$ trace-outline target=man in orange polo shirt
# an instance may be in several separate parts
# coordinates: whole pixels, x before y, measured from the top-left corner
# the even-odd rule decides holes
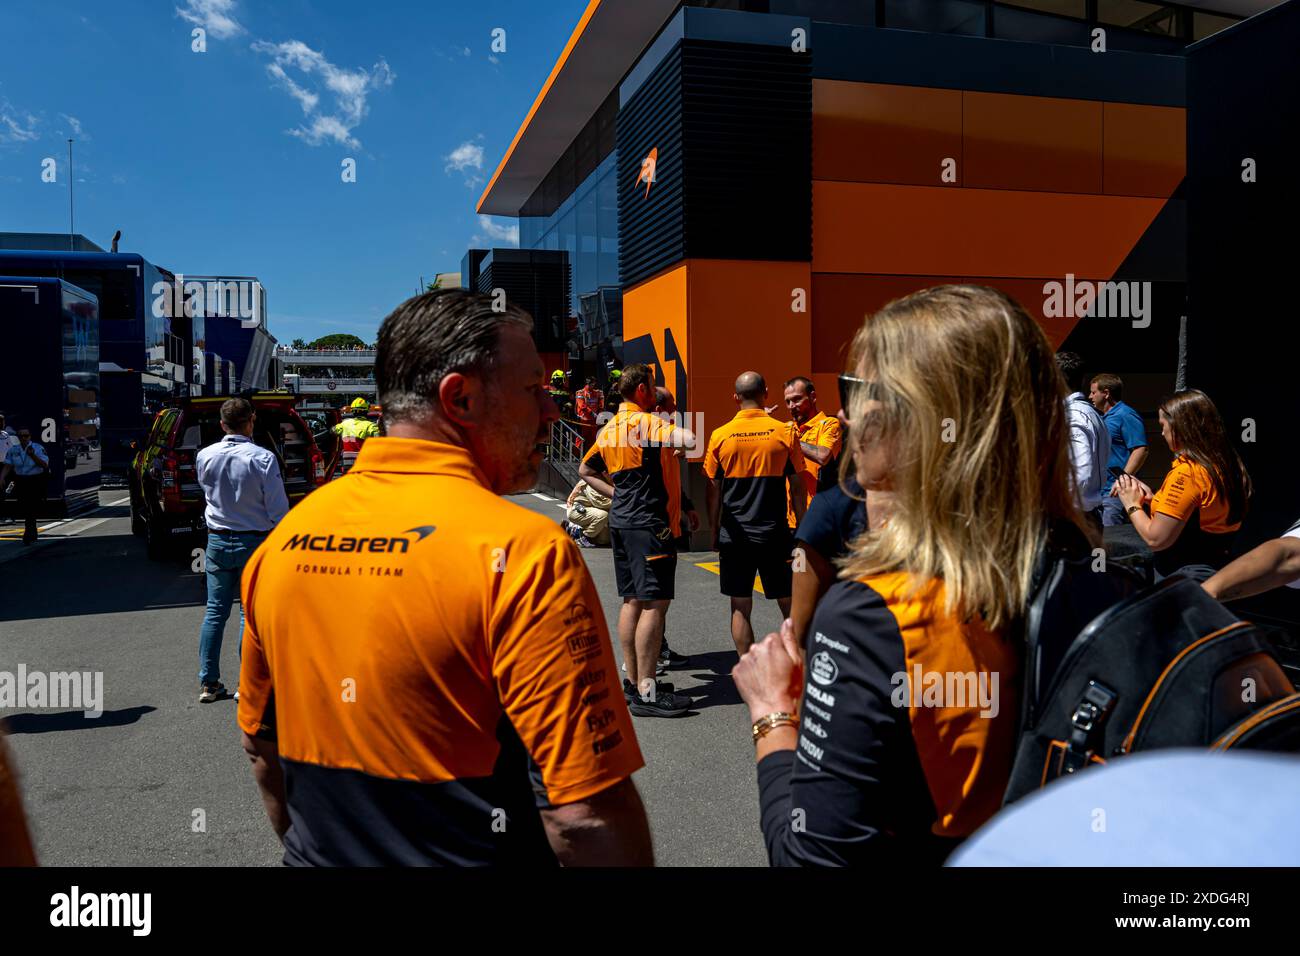
[[[532,487],[556,412],[530,332],[532,319],[515,307],[496,313],[490,297],[452,289],[418,296],[397,307],[380,328],[375,371],[389,433],[367,441],[350,473],[313,493],[281,522],[248,562],[242,583],[246,617],[238,719],[271,822],[285,845],[285,863],[299,865],[651,864],[652,854],[645,813],[630,777],[643,763],[627,707],[618,692],[618,673],[598,595],[576,546],[556,523],[498,497]]]
[[[819,474],[823,466],[830,464],[839,456],[842,446],[842,431],[838,419],[818,410],[817,397],[814,383],[806,376],[797,376],[784,383],[784,401],[795,425],[806,467],[803,480],[807,494],[805,505],[809,504],[816,493]],[[792,528],[798,526],[792,503],[787,507],[787,520]]]
[[[737,377],[733,397],[740,409],[732,420],[712,432],[705,455],[704,470],[710,481],[707,491],[714,550],[719,551],[720,591],[730,598],[732,638],[742,658],[754,641],[751,619],[755,575],[760,574],[764,596],[777,600],[784,618],[790,616],[793,539],[783,511],[792,500],[797,521],[804,513],[804,460],[793,424],[777,421],[765,411],[768,388],[760,373],[749,371]]]
[[[694,433],[652,413],[658,401],[652,370],[643,363],[625,366],[619,381],[622,401],[614,418],[602,429],[579,467],[579,476],[598,491],[612,499],[609,523],[617,589],[623,601],[618,624],[620,644],[628,677],[623,690],[632,713],[638,716],[677,718],[689,710],[691,699],[656,679],[666,614],[675,592],[676,540],[681,534],[680,481],[666,476],[679,467],[673,450],[694,445]]]

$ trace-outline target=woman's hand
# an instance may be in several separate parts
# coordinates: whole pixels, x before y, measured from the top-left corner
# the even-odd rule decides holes
[[[1119,476],[1115,483],[1115,496],[1118,497],[1126,510],[1136,505],[1141,505],[1145,495],[1149,496],[1149,490],[1138,479],[1126,473]]]
[[[743,699],[749,707],[752,722],[775,712],[794,713],[798,702],[798,685],[801,680],[798,649],[790,620],[786,618],[779,633],[770,633],[764,640],[754,643],[732,671],[732,676]]]

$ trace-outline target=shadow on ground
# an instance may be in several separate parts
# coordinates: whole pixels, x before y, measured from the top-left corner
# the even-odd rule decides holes
[[[126,533],[45,540],[28,554],[3,564],[4,591],[14,598],[0,603],[0,622],[136,611],[154,608],[205,605],[207,588],[203,575],[192,572],[190,549],[180,540],[171,556],[161,561],[148,559],[143,540]]]
[[[138,706],[111,711],[107,710],[97,717],[90,717],[81,711],[67,711],[52,713],[23,713],[12,715],[3,722],[10,735],[29,734],[123,726],[137,722],[142,716],[157,709],[151,706]]]
[[[691,655],[690,666],[681,671],[702,682],[700,686],[688,688],[679,688],[679,692],[691,696],[693,711],[709,707],[739,704],[741,699],[730,673],[737,661],[736,651],[717,651]],[[674,671],[670,671],[669,680]]]

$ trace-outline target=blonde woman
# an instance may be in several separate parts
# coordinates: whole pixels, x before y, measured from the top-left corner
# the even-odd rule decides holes
[[[790,624],[753,647],[732,673],[754,721],[763,832],[773,865],[844,865],[878,861],[937,862],[998,810],[1011,766],[1019,698],[1020,651],[1011,630],[1027,604],[1035,565],[1050,531],[1089,544],[1073,495],[1063,388],[1051,347],[1035,322],[1013,300],[990,288],[945,285],[894,301],[867,319],[853,341],[846,383],[847,446],[861,487],[890,497],[889,517],[857,540],[809,627],[803,668]]]

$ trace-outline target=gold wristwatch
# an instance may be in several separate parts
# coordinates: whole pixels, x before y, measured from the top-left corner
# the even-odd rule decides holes
[[[797,728],[798,720],[797,715],[786,712],[775,712],[762,717],[752,725],[753,740],[756,744],[759,739],[765,736],[778,726],[786,725]]]
[[[1134,512],[1142,510],[1141,505],[1133,505],[1128,508],[1125,512],[1126,516],[1131,516]]]

